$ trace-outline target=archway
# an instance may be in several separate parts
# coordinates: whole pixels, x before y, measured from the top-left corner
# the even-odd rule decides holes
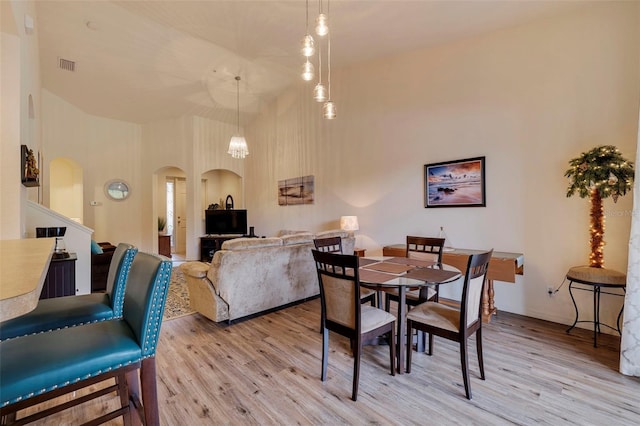
[[[84,219],[83,208],[83,171],[79,164],[73,160],[68,158],[59,157],[52,160],[49,164],[49,208],[82,224]]]
[[[234,209],[243,208],[244,202],[244,198],[242,181],[242,177],[231,171],[224,169],[214,169],[203,173],[201,177],[202,181],[202,211],[206,210],[209,206],[217,204],[219,208],[224,208],[228,194],[233,198]]]

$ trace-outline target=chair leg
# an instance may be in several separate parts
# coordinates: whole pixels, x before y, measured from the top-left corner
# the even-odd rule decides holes
[[[115,378],[118,389],[117,393],[120,398],[120,406],[125,407],[130,406],[129,395],[127,384],[126,373],[122,373]],[[123,420],[124,426],[132,426],[131,406],[123,415]]]
[[[390,305],[391,301],[388,294],[385,294],[385,311],[388,312],[390,311]]]
[[[465,390],[466,397],[470,400],[472,398],[469,380],[469,376],[468,359],[466,339],[460,340],[460,349],[461,363],[463,379]]]
[[[407,320],[406,327],[406,332],[407,338],[406,345],[407,343],[406,352],[406,373],[410,373],[411,371],[411,364],[412,352],[413,352],[411,343],[412,339],[412,322],[411,320]]]
[[[429,333],[428,336],[428,353],[427,353],[430,357],[433,353],[433,340],[434,342],[433,334]]]
[[[140,376],[142,394],[142,398],[145,420],[144,424],[147,426],[160,426],[157,394],[156,369],[155,357],[145,358],[141,363]]]
[[[485,381],[485,374],[483,361],[482,340],[482,328],[480,327],[476,332],[476,344],[478,360],[480,372],[481,379]]]
[[[396,339],[395,332],[395,323],[394,323],[390,331],[390,339],[389,343],[390,351],[390,367],[391,375],[395,377],[395,371],[396,371],[395,367],[396,353],[396,347],[395,343]]]
[[[359,338],[354,347],[354,367],[353,380],[352,399],[353,401],[357,401],[359,379],[360,363],[360,359],[362,348],[362,344]]]
[[[321,380],[324,381],[326,380],[326,376],[328,359],[328,329],[324,328],[323,331],[323,337],[322,360],[322,365]]]

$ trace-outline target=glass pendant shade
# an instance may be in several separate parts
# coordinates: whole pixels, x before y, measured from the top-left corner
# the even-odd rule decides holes
[[[314,76],[314,67],[312,63],[307,59],[307,61],[303,64],[302,71],[302,79],[306,81],[310,81],[313,80]]]
[[[325,119],[332,119],[336,118],[336,108],[334,103],[330,100],[329,100],[323,104],[323,115]]]
[[[314,99],[318,102],[322,102],[326,101],[327,97],[327,92],[325,87],[322,83],[318,82],[314,89]]]
[[[320,36],[325,36],[329,31],[328,23],[328,19],[326,15],[324,13],[320,13],[316,19],[316,25],[315,30],[317,35]]]
[[[233,158],[238,159],[244,159],[249,153],[247,144],[244,136],[234,135],[230,141],[228,152]]]
[[[307,33],[302,40],[301,45],[301,52],[303,56],[308,57],[313,56],[315,52],[315,47],[313,37]]]

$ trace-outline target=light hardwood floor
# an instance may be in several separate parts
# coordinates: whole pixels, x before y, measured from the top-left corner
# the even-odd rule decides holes
[[[222,425],[365,424],[459,424],[470,425],[529,424],[626,425],[640,424],[640,379],[618,374],[619,340],[617,336],[601,335],[598,348],[593,348],[590,331],[578,329],[567,335],[564,326],[502,312],[483,328],[486,381],[480,381],[474,349],[470,357],[472,401],[465,400],[457,344],[435,337],[435,355],[414,354],[411,374],[391,376],[388,371],[388,347],[366,347],[362,359],[360,389],[357,403],[350,400],[353,363],[347,339],[331,334],[328,380],[324,383],[319,380],[321,365],[321,336],[318,332],[319,304],[317,300],[229,326],[213,323],[197,314],[168,321],[163,324],[157,356],[160,413],[162,425]],[[40,424],[74,424],[112,406],[118,400],[113,396],[107,396],[83,409],[76,410]],[[473,337],[469,347],[476,347]]]

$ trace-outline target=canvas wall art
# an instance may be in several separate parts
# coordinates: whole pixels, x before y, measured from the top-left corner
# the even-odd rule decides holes
[[[314,203],[314,175],[306,176],[283,180],[278,181],[278,205],[289,205],[312,204]]]
[[[485,182],[485,156],[430,164],[425,164],[425,207],[486,207]]]

